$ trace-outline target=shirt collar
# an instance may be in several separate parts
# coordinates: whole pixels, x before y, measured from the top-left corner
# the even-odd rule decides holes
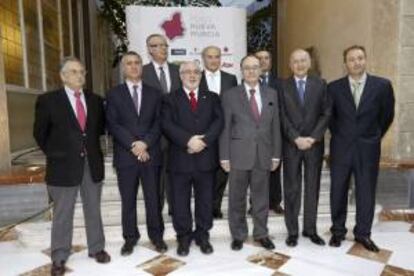
[[[209,76],[213,76],[211,75],[218,76],[219,76],[220,72],[220,70],[215,70],[217,71],[213,72],[207,69],[205,69],[206,75]]]
[[[165,70],[166,70],[168,69],[167,62],[165,62],[162,64],[160,64],[154,61],[152,61],[153,64],[156,69],[159,70],[159,67],[161,67]]]
[[[260,87],[258,82],[255,86],[256,87],[252,87],[250,86],[245,82],[244,81],[244,86],[246,91],[248,92],[252,89],[256,90],[255,91],[255,92],[259,92],[259,89]]]
[[[300,80],[306,81],[305,82],[306,84],[307,78],[307,74],[305,77],[301,78],[300,78],[296,76],[294,76],[295,82],[298,84]]]
[[[138,87],[138,89],[139,91],[142,87],[142,81],[140,80],[139,82],[135,83],[129,80],[125,80],[125,81],[127,85],[129,90],[132,92],[134,84],[135,85],[139,86]]]
[[[354,79],[349,75],[348,74],[348,79],[351,85],[351,86],[356,83],[363,84],[365,84],[367,78],[367,74],[365,71],[364,73],[360,79],[360,80],[357,81]]]
[[[75,97],[75,90],[73,90],[67,86],[65,84],[64,89],[67,94],[72,96]],[[79,91],[81,96],[83,96],[83,93],[84,95],[83,89],[80,89]]]
[[[189,98],[189,94],[191,91],[185,87],[183,87],[183,89]],[[197,87],[196,89],[192,90],[194,92],[196,97],[197,97],[199,88]]]

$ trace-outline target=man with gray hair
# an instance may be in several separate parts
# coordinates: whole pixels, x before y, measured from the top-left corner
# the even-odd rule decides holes
[[[89,257],[93,258],[99,263],[106,263],[110,261],[110,256],[104,251],[105,243],[100,207],[102,184],[104,173],[103,155],[100,145],[100,136],[104,134],[105,121],[103,103],[100,97],[83,89],[86,71],[82,63],[76,58],[71,57],[64,60],[61,66],[60,75],[64,87],[41,95],[37,98],[33,134],[37,143],[46,156],[46,181],[49,194],[53,202],[53,216],[51,238],[51,257],[53,262],[51,271],[51,275],[63,275],[65,271],[65,263],[71,252],[72,241],[74,208],[79,190],[82,201],[84,213]]]
[[[170,143],[168,165],[169,179],[171,187],[173,225],[177,235],[178,245],[177,254],[181,256],[188,255],[192,238],[200,248],[202,253],[209,254],[214,251],[209,241],[209,231],[212,226],[213,219],[212,215],[213,191],[215,180],[215,172],[218,166],[218,139],[223,127],[223,114],[218,95],[207,90],[199,88],[201,72],[197,63],[192,61],[181,63],[180,70],[180,77],[183,84],[183,88],[171,93],[164,98],[162,110],[162,128]],[[191,201],[192,189],[194,190],[195,206],[195,221],[196,227],[193,232],[193,220],[191,212]]]

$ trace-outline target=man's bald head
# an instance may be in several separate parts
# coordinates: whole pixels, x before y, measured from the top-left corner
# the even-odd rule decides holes
[[[305,50],[300,48],[293,51],[290,56],[290,68],[293,74],[297,77],[301,78],[305,77],[308,73],[308,72],[311,67],[311,59],[310,54]]]

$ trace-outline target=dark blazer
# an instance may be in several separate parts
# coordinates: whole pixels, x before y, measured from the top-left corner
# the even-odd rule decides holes
[[[268,76],[268,81],[267,85],[274,89],[280,93],[282,80],[280,79],[279,79],[271,73],[269,73]]]
[[[336,165],[343,164],[349,165],[353,162],[352,157],[354,153],[358,152],[363,158],[362,162],[365,164],[374,164],[378,165],[381,149],[381,140],[388,129],[393,120],[394,114],[394,98],[393,89],[390,81],[376,76],[368,75],[358,108],[356,108],[351,92],[348,77],[345,77],[332,82],[328,86],[328,91],[333,102],[332,116],[330,125],[330,129],[332,136],[330,146],[330,150],[331,162]]]
[[[219,96],[215,93],[200,89],[198,92],[198,108],[194,114],[191,109],[189,100],[184,90],[180,89],[164,97],[162,112],[162,127],[163,131],[170,143],[168,169],[174,172],[180,172],[209,171],[218,168],[218,139],[224,124],[223,114]],[[203,140],[208,145],[204,150],[196,154],[191,154],[187,153],[187,143],[193,135],[202,135],[206,135]]]
[[[237,86],[237,79],[235,75],[228,73],[224,71],[220,70],[221,76],[221,80],[220,95],[221,97],[223,93],[233,87]],[[202,77],[200,83],[200,89],[205,90],[209,90],[205,75],[206,73],[204,70],[202,73]]]
[[[46,156],[47,165],[46,170],[46,181],[48,185],[57,186],[75,186],[81,183],[84,171],[85,154],[87,156],[91,175],[94,182],[100,182],[104,177],[103,155],[100,145],[100,136],[104,134],[105,122],[103,103],[102,99],[97,95],[86,91],[84,92],[87,111],[86,131],[83,133],[81,130],[74,112],[64,89],[63,88],[58,90],[45,93],[38,97],[35,106],[35,117],[33,134],[37,143]]]
[[[148,85],[160,91],[162,91],[162,90],[159,79],[157,75],[156,70],[152,62],[149,63],[143,66],[142,80]],[[181,87],[181,82],[179,74],[179,68],[176,64],[168,63],[168,66],[170,75],[171,85],[169,93],[175,91]]]
[[[324,137],[325,132],[328,126],[331,114],[331,102],[328,96],[326,82],[318,77],[308,76],[306,83],[304,104],[301,105],[294,77],[290,77],[282,83],[282,87],[280,95],[282,110],[281,114],[284,140],[288,146],[293,146],[288,150],[284,148],[285,155],[292,154],[292,151],[300,151],[296,147],[294,140],[300,136],[309,136],[313,138],[318,142],[322,142]]]
[[[133,165],[137,163],[137,159],[131,151],[131,146],[134,141],[141,140],[145,142],[148,146],[148,150],[150,157],[150,165],[161,165],[160,140],[161,131],[160,124],[161,92],[143,83],[141,107],[139,115],[136,110],[130,93],[127,84],[123,83],[113,88],[107,93],[106,104],[106,114],[108,129],[114,140],[114,166],[118,168]]]

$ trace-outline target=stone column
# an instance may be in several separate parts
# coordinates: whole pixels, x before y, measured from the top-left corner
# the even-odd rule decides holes
[[[2,43],[0,43],[0,172],[11,168],[10,147],[9,128],[8,119],[7,98],[5,82],[5,72],[3,60],[3,56]],[[0,37],[2,37],[1,32],[1,26],[0,29]]]

